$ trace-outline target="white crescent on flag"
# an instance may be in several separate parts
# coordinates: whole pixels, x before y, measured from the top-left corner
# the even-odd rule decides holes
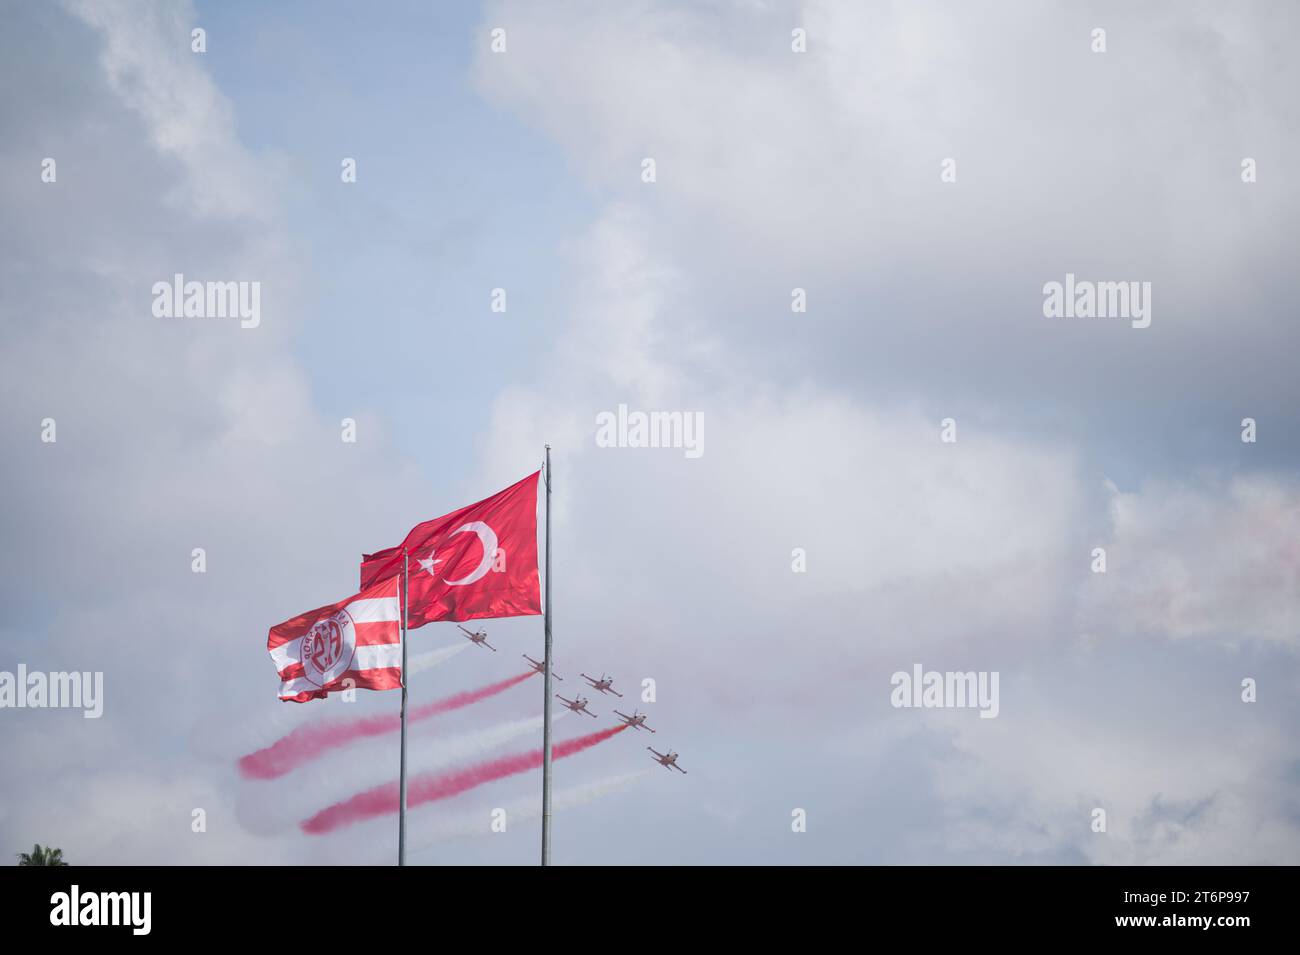
[[[477,534],[482,546],[482,555],[479,565],[468,575],[457,580],[446,580],[446,584],[452,586],[460,586],[473,583],[483,577],[491,567],[498,547],[498,539],[496,534],[490,526],[480,521],[473,521],[465,524],[450,533],[448,537],[465,532],[473,532]]]
[[[405,576],[408,583],[407,626],[411,630],[439,620],[463,622],[468,620],[537,614],[541,613],[540,577],[537,559],[537,507],[540,472],[536,472],[486,499],[414,526],[399,545],[363,555],[360,570],[360,581],[363,589],[385,579]]]

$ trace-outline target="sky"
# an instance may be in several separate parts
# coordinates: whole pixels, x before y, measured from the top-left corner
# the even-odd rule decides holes
[[[18,2],[0,2],[0,601],[0,671],[102,672],[103,716],[72,709],[0,708],[0,853],[56,844],[73,864],[388,863],[396,856],[392,817],[309,836],[297,824],[328,804],[396,777],[396,739],[370,739],[274,782],[241,778],[236,760],[296,727],[397,711],[396,693],[280,704],[265,633],[275,623],[356,592],[359,555],[398,543],[410,526],[484,497],[535,471],[552,445],[555,661],[567,696],[581,673],[610,673],[626,698],[591,700],[604,726],[614,705],[646,711],[655,736],[628,732],[556,764],[556,864],[1267,864],[1300,862],[1300,380],[1295,367],[1300,67],[1292,56],[1300,10],[1274,3],[794,2],[466,3]],[[533,771],[409,812],[412,864],[535,864],[540,777]],[[539,680],[412,729],[412,772],[427,772],[538,746]],[[409,680],[413,706],[510,677],[542,649],[540,617],[485,622],[498,654],[468,646],[449,622],[412,632],[412,653],[466,647]],[[260,322],[155,316],[152,286],[174,276],[260,283]],[[1078,281],[1149,283],[1150,322],[1044,315],[1045,284]],[[999,709],[895,707],[893,674],[923,670],[998,674]],[[620,407],[699,416],[701,450],[600,446],[597,422]],[[679,751],[684,776],[650,763],[645,742]],[[557,740],[585,731],[571,715],[556,723]]]

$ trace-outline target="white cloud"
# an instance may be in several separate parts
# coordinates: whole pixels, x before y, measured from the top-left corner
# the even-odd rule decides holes
[[[52,8],[32,8],[4,41],[6,64],[13,44],[36,43],[50,55],[30,64],[34,90],[57,88],[66,100],[47,136],[63,143],[56,186],[29,175],[6,176],[6,207],[34,210],[11,220],[0,369],[7,411],[1,436],[6,447],[4,595],[12,614],[3,638],[6,666],[104,671],[104,716],[75,723],[52,711],[5,712],[0,751],[6,763],[35,773],[5,783],[4,845],[61,841],[71,862],[276,860],[282,849],[253,845],[232,828],[234,767],[193,755],[237,712],[271,726],[282,714],[264,644],[269,624],[355,590],[354,556],[371,543],[362,530],[398,526],[393,502],[415,498],[413,475],[360,408],[364,440],[344,446],[336,423],[322,418],[287,342],[304,317],[307,254],[281,223],[274,200],[277,167],[241,146],[230,106],[189,49],[190,13],[176,4],[75,4],[90,30]],[[158,318],[151,315],[151,285],[177,271],[262,282],[267,291],[261,328]],[[30,143],[7,129],[0,150],[6,170],[28,163]],[[58,420],[58,443],[41,444],[38,423],[47,415]],[[190,833],[190,809],[208,808],[209,835]],[[207,549],[208,573],[190,573],[192,548]],[[51,786],[74,795],[53,801]]]
[[[1258,641],[1300,648],[1300,489],[1291,481],[1257,474],[1226,479],[1189,480],[1185,483],[1153,482],[1132,493],[1111,489],[1112,532],[1105,542],[1108,573],[1093,576],[1082,589],[1080,624],[1088,634],[1155,634],[1175,639],[1212,637],[1229,645]]]
[[[202,55],[192,52],[190,34],[199,21],[190,2],[160,5],[142,0],[102,3],[91,0],[69,0],[67,7],[98,32],[103,42],[100,63],[109,86],[122,102],[142,117],[153,145],[161,154],[176,158],[185,170],[171,201],[188,216],[204,219],[246,219],[264,225],[272,219],[277,205],[271,185],[279,169],[268,174],[269,158],[252,156],[239,139],[233,109],[202,66]]]
[[[959,12],[934,7],[809,4],[804,15],[817,55],[799,63],[741,14],[719,32],[713,7],[583,8],[581,17],[551,17],[522,4],[496,4],[486,18],[511,27],[509,57],[480,56],[476,75],[487,92],[551,134],[608,204],[574,252],[572,307],[534,388],[519,385],[497,402],[489,461],[521,440],[557,435],[565,644],[594,655],[616,634],[626,670],[653,675],[696,720],[763,720],[762,765],[800,765],[806,748],[836,731],[848,709],[861,735],[893,739],[887,673],[920,660],[929,667],[1003,671],[1003,716],[989,721],[907,714],[914,742],[873,743],[863,760],[886,779],[918,771],[938,805],[906,838],[932,859],[1137,862],[1295,859],[1300,837],[1286,807],[1286,707],[1257,713],[1267,727],[1239,746],[1240,720],[1257,715],[1237,699],[1237,678],[1212,683],[1239,638],[1287,645],[1295,640],[1294,489],[1266,474],[1225,484],[1178,477],[1131,494],[1095,494],[1101,463],[1071,404],[1081,394],[1094,411],[1119,393],[1143,396],[1119,415],[1151,415],[1155,385],[1131,349],[1072,328],[1052,337],[1007,318],[1009,278],[1034,286],[1034,269],[1086,255],[1101,267],[1153,269],[1203,260],[1202,220],[1226,222],[1225,246],[1280,232],[1281,219],[1243,221],[1225,190],[1195,211],[1172,198],[1224,162],[1225,189],[1235,185],[1236,160],[1188,149],[1132,99],[1163,95],[1211,141],[1237,128],[1242,114],[1216,113],[1207,131],[1200,100],[1226,76],[1258,91],[1255,24],[1224,47],[1208,19],[1169,35],[1164,10],[1115,22],[1111,43],[1142,44],[1142,55],[1087,62],[1087,30],[1040,6]],[[707,453],[695,462],[672,452],[596,449],[594,415],[625,402],[704,411]],[[1161,286],[1178,313],[1163,354],[1209,347],[1188,328],[1221,329],[1206,300],[1261,292],[1240,273],[1221,279],[1189,313],[1179,284]],[[915,373],[847,384],[843,375],[773,377],[770,355],[789,346],[803,359],[835,364],[846,349],[874,372],[891,363]],[[829,765],[802,787],[826,818],[826,785],[865,785],[843,749],[827,744]],[[1169,645],[1132,637],[1216,635],[1208,656],[1168,655]],[[1219,720],[1194,730],[1168,712],[1208,693]],[[823,309],[791,316],[785,294],[802,273]],[[939,193],[938,158],[961,156],[963,194]],[[1163,691],[1112,677],[1114,668],[1151,668]],[[1205,44],[1214,50],[1189,83],[1174,65]],[[1089,810],[1100,802],[1112,814],[1110,835],[1091,839]],[[660,183],[648,188],[633,175],[642,154],[659,159]],[[1023,381],[1027,398],[1007,407],[988,382]],[[1092,579],[1088,553],[1099,542],[1109,547],[1110,574]],[[1164,172],[1141,179],[1116,136]],[[1117,236],[1099,202],[1145,228]],[[1241,315],[1256,331],[1272,327],[1272,308],[1248,308]],[[1226,393],[1260,367],[1252,344],[1240,379],[1215,382]],[[958,418],[958,444],[938,442],[939,418]],[[1158,370],[1169,386],[1195,369],[1173,360]],[[809,573],[789,572],[793,546],[807,548]],[[704,763],[718,762],[727,741],[709,733]],[[1052,429],[1029,430],[1040,406],[1055,409]],[[856,838],[862,819],[831,823]],[[1279,184],[1282,205],[1296,202],[1291,184]],[[1089,87],[1080,70],[1109,70]],[[950,368],[977,383],[964,392]],[[905,813],[888,793],[883,812]]]

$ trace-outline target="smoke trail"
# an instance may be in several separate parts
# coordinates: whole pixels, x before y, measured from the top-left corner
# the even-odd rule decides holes
[[[529,672],[491,684],[478,690],[466,691],[433,703],[414,709],[408,717],[408,722],[416,722],[443,713],[458,709],[502,692],[535,675],[537,671],[530,670]]]
[[[655,773],[656,768],[652,766],[646,769],[556,791],[552,798],[552,811],[577,807],[626,789]],[[422,829],[420,839],[413,845],[408,841],[408,852],[419,852],[429,848],[439,841],[488,833],[491,824],[483,812],[480,811]],[[541,818],[541,796],[535,796],[530,799],[520,801],[505,809],[509,824]]]
[[[241,757],[238,764],[241,774],[247,778],[266,779],[277,778],[331,750],[357,739],[395,732],[400,728],[400,717],[395,714],[385,714],[344,722],[325,722],[299,727],[270,746]],[[463,692],[413,710],[408,716],[408,724],[464,707],[500,693],[524,681],[537,671],[530,671],[475,690]]]
[[[261,835],[272,835],[298,826],[306,809],[325,806],[347,798],[360,790],[389,781],[398,762],[397,740],[390,738],[367,746],[336,750],[296,772],[276,780],[241,780],[237,793],[237,818],[246,829]],[[424,724],[423,731],[411,734],[408,750],[408,765],[412,773],[426,773],[487,758],[500,747],[522,737],[525,745],[535,745],[541,734],[543,720],[540,715],[510,721],[450,737],[431,724]],[[571,715],[566,709],[552,715],[553,722]]]
[[[203,759],[226,765],[237,761],[242,752],[269,745],[279,738],[295,730],[319,715],[298,704],[287,705],[271,695],[269,701],[265,695],[241,708],[242,716],[232,718],[230,711],[214,707],[199,714],[189,731],[189,749],[196,755]]]
[[[232,721],[228,710],[216,709],[200,717],[191,728],[189,738],[191,751],[202,758],[222,763],[238,762],[241,754],[270,746],[278,740],[305,725],[321,720],[323,716],[337,717],[340,712],[351,713],[353,709],[336,698],[307,705],[287,705],[272,696],[268,702],[260,701],[245,709],[243,718]],[[420,673],[435,668],[471,646],[466,640],[456,644],[413,655],[408,660],[408,674]]]
[[[407,672],[408,676],[433,668],[472,646],[467,642],[437,649],[410,657],[407,662]]]
[[[459,770],[438,774],[427,774],[417,777],[408,783],[408,808],[448,798],[489,782],[528,771],[543,764],[541,748],[533,751],[503,757]],[[321,834],[366,819],[396,812],[399,807],[399,790],[396,781],[372,788],[322,810],[301,824],[301,829],[310,834]],[[552,759],[561,759],[590,748],[628,728],[627,724],[620,725],[552,745]]]

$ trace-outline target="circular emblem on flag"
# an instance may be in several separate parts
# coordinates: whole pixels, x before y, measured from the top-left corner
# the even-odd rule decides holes
[[[352,619],[346,610],[340,610],[336,614],[318,621],[303,638],[302,653],[302,663],[307,679],[318,686],[324,686],[336,680],[351,667],[355,650],[355,629]]]

